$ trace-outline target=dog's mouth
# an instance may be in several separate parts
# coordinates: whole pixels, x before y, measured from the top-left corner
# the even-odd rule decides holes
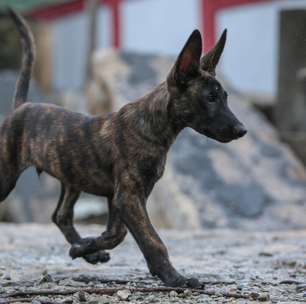
[[[209,130],[206,129],[201,133],[208,137],[222,143],[228,143],[234,140],[236,140],[245,135],[230,134],[225,134],[223,135],[219,133],[220,134],[215,134]]]
[[[233,140],[239,139],[237,138],[213,138],[216,140],[222,143],[228,143],[232,141]]]

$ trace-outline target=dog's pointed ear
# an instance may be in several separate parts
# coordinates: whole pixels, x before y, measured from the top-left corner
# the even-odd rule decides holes
[[[202,39],[199,30],[194,30],[188,39],[186,43],[178,57],[168,77],[168,83],[179,86],[184,85],[191,79],[198,75],[199,72],[200,60],[202,52]]]
[[[202,70],[206,71],[214,75],[215,75],[215,70],[218,63],[223,52],[225,46],[227,33],[227,30],[225,29],[222,34],[219,40],[216,44],[214,48],[211,50],[205,55],[203,57],[201,60],[201,64],[200,65]]]

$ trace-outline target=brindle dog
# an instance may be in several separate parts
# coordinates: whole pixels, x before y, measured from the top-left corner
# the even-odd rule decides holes
[[[6,118],[0,129],[0,200],[3,201],[13,189],[19,176],[26,168],[33,166],[40,172],[45,172],[59,180],[62,186],[59,202],[52,218],[71,245],[70,254],[72,258],[82,257],[90,263],[105,262],[110,258],[103,250],[112,249],[122,242],[129,230],[143,253],[151,273],[158,276],[167,286],[199,286],[198,279],[187,279],[177,272],[170,262],[167,250],[151,223],[147,213],[146,202],[154,185],[162,176],[168,151],[176,137],[183,128],[190,127],[202,134],[224,143],[242,137],[247,131],[230,110],[227,104],[227,94],[215,77],[215,69],[223,50],[226,39],[225,30],[215,47],[201,59],[202,49],[201,33],[196,29],[191,35],[183,48],[166,80],[145,96],[134,102],[126,105],[117,112],[107,116],[89,116],[69,111],[63,108],[48,104],[35,104],[26,102],[34,57],[34,44],[32,34],[25,21],[13,11],[9,13],[20,34],[23,47],[23,62],[16,88],[14,100],[14,112]],[[73,208],[81,192],[108,197],[109,217],[106,231],[96,238],[81,238],[73,226]]]

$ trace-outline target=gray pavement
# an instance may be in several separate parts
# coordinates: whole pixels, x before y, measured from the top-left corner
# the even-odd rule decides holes
[[[121,245],[111,252],[111,259],[107,264],[90,265],[81,260],[71,260],[68,255],[69,247],[56,227],[48,225],[27,224],[23,225],[9,224],[0,224],[1,249],[0,254],[0,303],[6,303],[10,300],[15,301],[24,298],[21,302],[44,303],[80,303],[82,299],[87,303],[163,303],[248,303],[265,301],[269,303],[306,303],[306,230],[274,232],[244,232],[232,230],[190,231],[164,231],[160,234],[167,245],[174,265],[187,276],[195,276],[205,283],[204,291],[210,295],[192,291],[165,291],[161,292],[149,291],[150,288],[159,288],[164,286],[157,278],[152,278],[148,271],[144,260],[133,239],[129,236]],[[95,235],[101,232],[102,228],[98,226],[87,226],[80,229],[83,235]],[[124,291],[116,291],[112,296],[93,293],[94,288],[104,289],[117,288]],[[67,295],[51,295],[49,290],[74,291]],[[8,295],[21,290],[24,294],[7,298]],[[38,292],[43,291],[41,295],[34,295],[27,297],[26,292]],[[149,288],[148,291],[140,292],[133,291],[133,288]]]

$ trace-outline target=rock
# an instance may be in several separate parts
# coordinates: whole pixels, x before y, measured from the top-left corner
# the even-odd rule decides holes
[[[249,296],[252,300],[257,300],[257,299],[259,295],[257,292],[252,292],[246,291],[242,294]]]
[[[100,299],[97,302],[97,304],[105,304],[118,303],[117,298],[113,298],[108,296],[103,296],[98,298]],[[112,299],[117,299],[115,300]]]
[[[258,255],[262,257],[273,257],[273,253],[263,251],[258,254]]]
[[[11,280],[11,278],[10,274],[7,273],[3,275],[2,278],[3,280],[7,280],[7,281]]]
[[[295,157],[288,147],[279,141],[277,132],[261,113],[248,104],[241,96],[229,89],[230,106],[239,119],[245,123],[248,130],[248,135],[240,140],[227,144],[221,144],[206,138],[189,129],[184,130],[178,137],[170,151],[164,176],[156,185],[149,200],[149,211],[155,224],[161,227],[183,229],[205,227],[205,228],[226,227],[248,229],[277,229],[306,227],[306,223],[303,216],[306,211],[306,173],[304,167]],[[117,110],[129,101],[137,99],[164,80],[173,62],[173,58],[155,55],[137,54],[128,52],[110,51],[104,51],[96,52],[95,59],[95,73],[107,81],[111,87],[115,102],[114,109]]]
[[[150,294],[152,295],[147,296],[146,298],[146,302],[151,303],[157,302],[156,301],[156,295]]]
[[[263,293],[259,295],[257,299],[259,301],[265,302],[263,301],[269,301],[270,299],[270,297],[268,293]]]
[[[44,270],[42,274],[42,276],[39,282],[39,284],[47,283],[52,282],[53,282],[53,278],[52,277],[47,271],[48,270]]]
[[[74,301],[73,300],[70,296],[69,298],[67,298],[60,302],[62,304],[73,304]]]
[[[183,297],[185,297],[186,298],[191,296],[192,294],[191,290],[189,289],[188,289],[184,290],[184,292],[182,293]]]
[[[81,290],[78,294],[78,298],[80,302],[86,302],[87,301],[86,294],[83,292]]]
[[[169,295],[172,299],[173,298],[178,296],[178,293],[176,291],[172,290],[173,291],[170,291]]]
[[[33,304],[37,304],[50,303],[50,298],[46,296],[39,296],[35,298],[31,303]],[[66,300],[65,298],[64,302]]]
[[[122,290],[119,290],[117,293],[118,298],[121,300],[126,300],[130,297],[131,293],[130,290],[126,289]]]

